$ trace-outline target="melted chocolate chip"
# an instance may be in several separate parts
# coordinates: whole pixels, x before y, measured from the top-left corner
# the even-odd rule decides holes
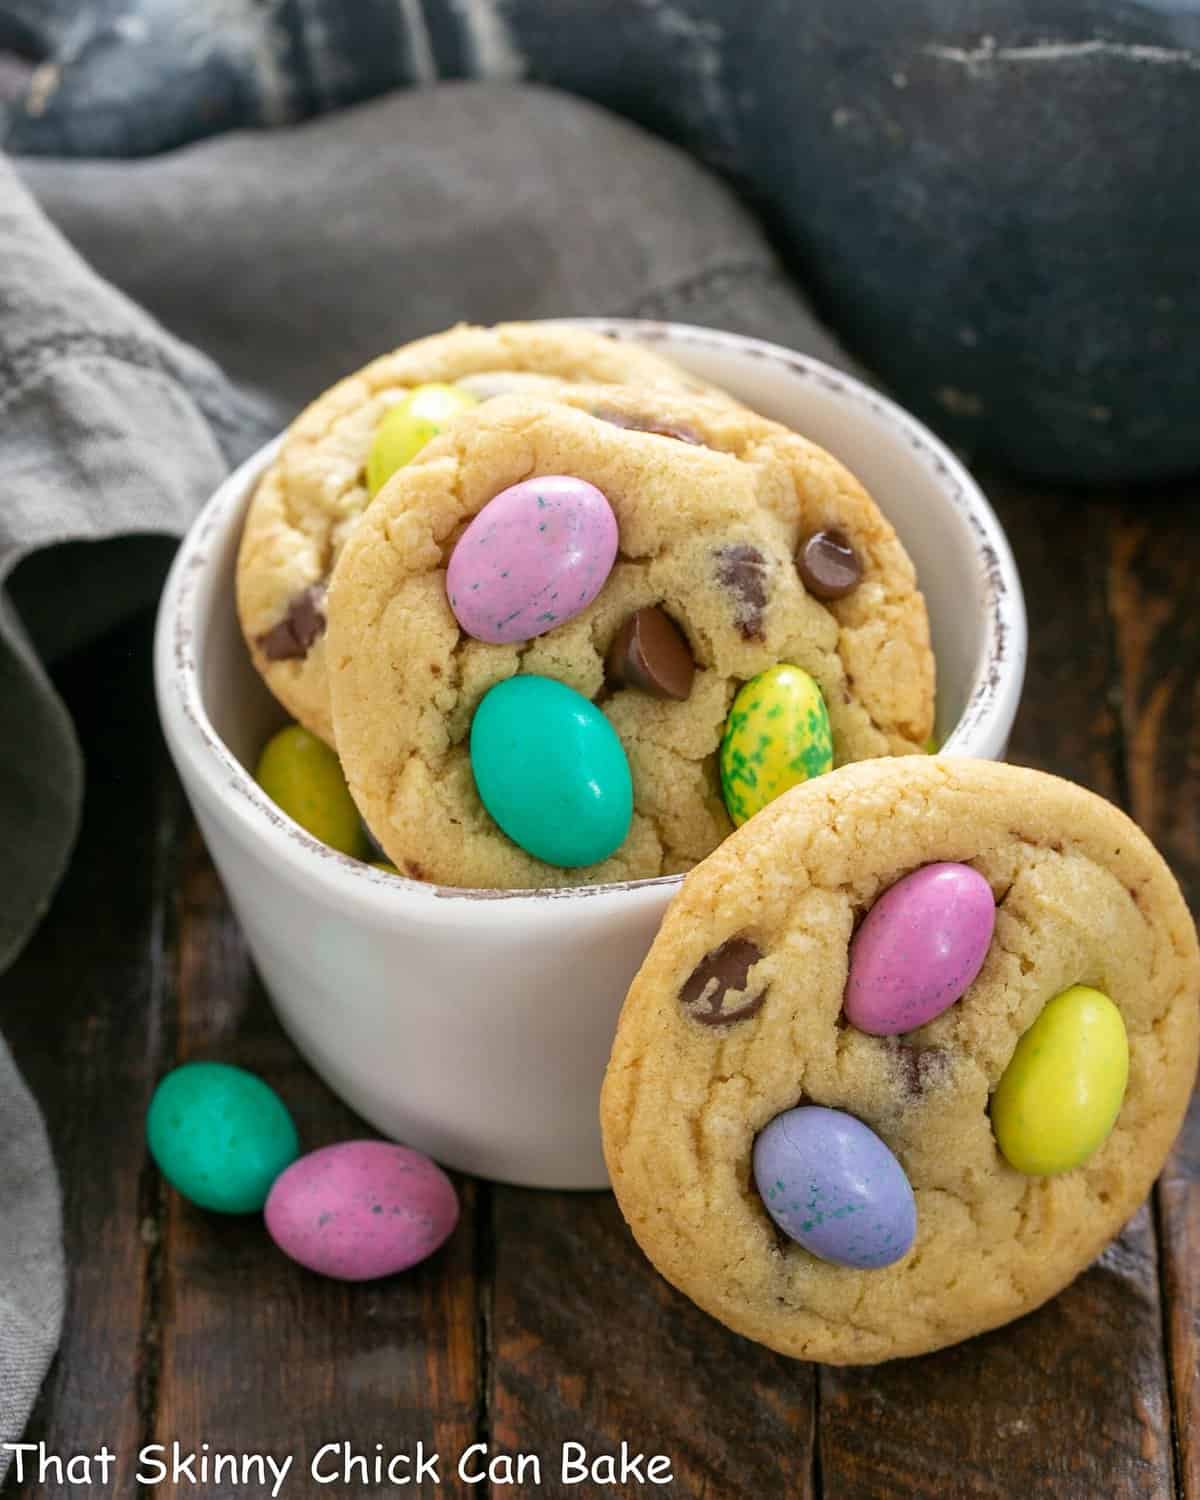
[[[816,531],[806,539],[798,551],[796,561],[798,571],[807,591],[816,598],[830,600],[841,598],[854,589],[861,580],[862,570],[860,559],[843,532],[835,529]]]
[[[764,956],[757,945],[747,938],[733,937],[706,955],[681,987],[679,997],[684,1009],[696,1020],[705,1025],[720,1026],[743,1020],[753,1015],[761,1008],[767,993],[767,985],[728,1010],[723,1008],[727,995],[745,994],[749,970]]]
[[[763,617],[767,599],[767,560],[758,548],[748,543],[733,543],[716,550],[716,575],[718,583],[734,597],[736,606],[735,617],[738,631],[745,640],[763,639]]]
[[[918,1098],[943,1078],[949,1067],[950,1058],[945,1048],[937,1046],[919,1049],[906,1042],[898,1042],[895,1048],[896,1058],[905,1092],[912,1097]]]
[[[314,584],[293,598],[285,617],[269,630],[257,637],[257,643],[268,660],[304,659],[315,640],[326,630],[326,620],[324,612],[325,588],[323,584]]]
[[[614,686],[634,686],[655,697],[687,700],[692,688],[695,666],[690,647],[678,626],[660,607],[648,606],[639,610],[626,621],[614,639],[607,658],[608,681]]]
[[[626,430],[634,430],[662,436],[693,445],[704,446],[704,440],[697,430],[688,423],[640,416],[635,417],[610,408],[600,408],[591,413],[598,419]]]

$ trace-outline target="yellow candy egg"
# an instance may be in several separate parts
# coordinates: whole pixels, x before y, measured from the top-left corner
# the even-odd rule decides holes
[[[335,751],[308,730],[295,723],[277,732],[264,748],[256,770],[256,779],[269,797],[297,823],[326,846],[363,860],[370,852],[366,836]]]
[[[446,424],[463,411],[478,404],[478,397],[455,385],[432,382],[416,386],[386,412],[376,430],[368,456],[366,469],[368,493],[373,497],[392,474],[409,463],[432,438],[438,435]]]
[[[1001,1152],[1015,1169],[1028,1175],[1048,1175],[1073,1169],[1093,1154],[1110,1134],[1121,1108],[1128,1077],[1129,1053],[1126,1031],[1120,1011],[1106,995],[1090,987],[1075,984],[1052,999],[1018,1043],[990,1103],[993,1127]]]
[[[724,800],[732,821],[738,826],[787,789],[832,769],[833,757],[830,721],[819,687],[809,674],[795,665],[781,664],[765,671],[744,685],[735,698],[727,719],[720,754],[720,773]]]

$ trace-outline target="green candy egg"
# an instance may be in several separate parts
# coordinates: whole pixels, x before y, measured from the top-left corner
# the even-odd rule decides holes
[[[371,850],[336,753],[319,738],[299,725],[291,725],[274,735],[262,752],[255,775],[258,783],[276,805],[323,844],[355,858],[368,859]]]
[[[240,1068],[216,1062],[190,1062],[175,1069],[160,1080],[146,1116],[149,1151],[163,1174],[181,1195],[203,1208],[224,1213],[237,1214],[261,1211],[275,1178],[299,1156],[299,1141],[292,1118],[279,1096],[258,1077]]]
[[[827,710],[817,682],[806,672],[795,665],[783,664],[770,668],[744,685],[736,696],[728,716],[720,752],[721,785],[726,806],[733,823],[739,826],[790,787],[831,770],[833,761],[831,729]]]
[[[623,746],[608,720],[588,699],[561,682],[536,675],[519,675],[493,686],[479,703],[470,730],[470,758],[476,786],[485,808],[507,836],[533,856],[552,865],[568,868],[594,864],[610,856],[626,838],[632,818],[633,796],[631,774]]]
[[[427,383],[415,387],[404,397],[389,408],[377,427],[368,456],[366,470],[368,492],[372,498],[392,475],[406,464],[458,414],[478,403],[478,398],[462,387],[441,383]]]

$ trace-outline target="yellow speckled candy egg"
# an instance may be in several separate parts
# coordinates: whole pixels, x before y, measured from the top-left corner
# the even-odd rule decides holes
[[[1128,1079],[1129,1047],[1123,1019],[1116,1005],[1099,990],[1075,984],[1052,999],[1019,1042],[993,1095],[991,1109],[993,1128],[999,1147],[1009,1164],[1026,1175],[1048,1175],[1073,1169],[1093,1154],[1109,1135],[1120,1111]]]
[[[723,797],[732,821],[738,826],[790,787],[831,770],[833,762],[832,739],[828,713],[818,685],[808,673],[794,665],[780,663],[746,683],[735,697],[727,720],[720,753],[720,769]]]

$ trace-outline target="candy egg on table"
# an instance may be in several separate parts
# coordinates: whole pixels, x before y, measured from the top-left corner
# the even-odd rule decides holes
[[[336,751],[300,725],[290,725],[273,736],[263,750],[255,774],[260,786],[280,809],[323,844],[355,858],[367,859],[371,846],[348,788]]]
[[[944,861],[921,867],[893,884],[873,905],[852,940],[844,1005],[845,1017],[859,1030],[875,1035],[899,1034],[925,1024],[957,1001],[977,976],[985,960],[995,925],[995,903],[988,881],[971,866]]]
[[[1094,988],[1075,984],[1052,999],[1019,1041],[990,1101],[992,1124],[999,1148],[1011,1166],[1027,1175],[1051,1175],[1080,1166],[1103,1144],[1116,1122],[1124,1097],[1129,1071],[1129,1045],[1123,1017],[1110,998]]]
[[[778,1115],[758,1134],[753,1151],[753,1172],[757,1190],[772,1220],[787,1235],[822,1260],[857,1269],[878,1269],[901,1259],[911,1247],[916,1233],[916,1203],[908,1178],[894,1154],[876,1133],[850,1113],[808,1104]]]
[[[443,1244],[457,1224],[459,1209],[455,1190],[446,1175],[426,1155],[380,1139],[338,1143],[315,1151],[294,1162],[275,1182],[265,1207],[265,1222],[272,1239],[286,1256],[312,1271],[340,1280],[361,1281],[391,1275],[424,1260]]]
[[[470,636],[490,643],[505,644],[537,637],[572,618],[594,600],[613,569],[618,547],[618,524],[608,500],[596,486],[574,476],[554,475],[525,480],[499,492],[476,514],[454,547],[446,573],[447,600],[461,627]]]
[[[155,1090],[146,1118],[149,1151],[165,1177],[184,1197],[205,1209],[234,1214],[261,1211],[273,1182],[297,1157],[300,1145],[292,1118],[279,1096],[259,1078],[243,1069],[222,1063],[198,1061],[181,1065],[166,1075]]]
[[[632,779],[624,748],[608,720],[586,697],[554,679],[524,673],[492,686],[476,708],[470,734],[470,758],[477,790],[487,812],[510,839],[535,857],[563,868],[597,863],[616,851],[629,832],[633,807]]]
[[[446,425],[462,412],[478,404],[478,397],[463,386],[432,382],[416,386],[387,410],[376,429],[368,455],[366,468],[368,493],[373,497],[392,474],[409,463]]]
[[[832,734],[827,710],[818,684],[804,669],[787,663],[770,668],[744,684],[735,697],[728,716],[720,752],[721,785],[726,806],[733,823],[740,825],[790,787],[833,769]]]

